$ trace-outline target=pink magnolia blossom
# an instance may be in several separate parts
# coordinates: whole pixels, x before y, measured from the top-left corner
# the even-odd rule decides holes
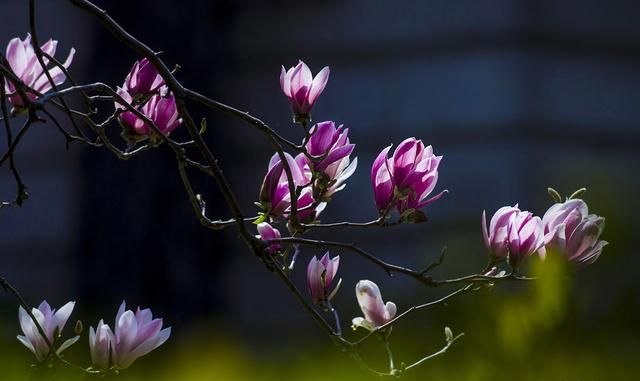
[[[75,302],[68,302],[58,310],[52,309],[46,301],[43,301],[38,308],[33,308],[32,313],[43,330],[48,340],[55,348],[58,337],[64,328],[75,306]],[[43,338],[35,324],[25,309],[19,306],[19,322],[24,335],[17,336],[18,340],[34,354],[39,362],[46,359],[50,351],[47,341]],[[77,336],[67,340],[63,344],[59,346],[56,352],[60,353],[76,342],[80,338]]]
[[[95,330],[91,326],[89,333],[89,342],[91,358],[93,367],[96,369],[104,370],[109,368],[110,364],[109,363],[111,350],[114,340],[114,336],[110,327],[101,319],[97,325]]]
[[[262,222],[257,225],[258,235],[255,237],[266,241],[268,240],[281,238],[281,234],[278,229],[273,228],[270,224],[266,222]],[[270,245],[265,250],[270,253],[274,253],[282,249],[282,245],[279,243],[275,243]]]
[[[508,258],[510,264],[512,268],[517,269],[525,258],[539,251],[544,246],[544,235],[542,231],[542,222],[540,218],[527,211],[521,211],[517,205],[513,207],[506,206],[499,209],[492,218],[488,230],[486,224],[486,214],[483,210],[482,224],[484,241],[492,259],[492,262],[501,258]]]
[[[396,149],[392,157],[388,159],[388,153],[392,146],[383,149],[373,163],[371,171],[371,180],[374,191],[374,199],[376,206],[380,212],[387,210],[396,201],[396,207],[400,213],[410,210],[417,210],[441,198],[447,191],[445,190],[432,197],[428,198],[435,188],[438,178],[438,168],[443,156],[434,156],[432,146],[425,147],[422,141],[411,138],[407,138]]]
[[[125,79],[125,81],[122,88],[128,92],[131,96],[149,94],[160,91],[161,87],[165,85],[164,81],[153,64],[146,58],[135,62],[130,72]]]
[[[354,330],[360,327],[372,331],[392,320],[395,316],[397,311],[396,305],[392,302],[384,303],[378,286],[374,282],[367,280],[360,280],[356,286],[356,296],[364,317],[357,317],[353,319],[352,326]]]
[[[588,205],[582,199],[571,199],[561,203],[557,203],[550,207],[543,217],[542,222],[544,229],[545,251],[557,253],[563,256],[573,263],[581,265],[593,263],[600,255],[603,248],[608,242],[598,239],[604,230],[605,218],[588,213]]]
[[[164,97],[160,95],[153,95],[143,105],[134,107],[155,124],[159,131],[165,135],[168,135],[183,122],[179,115],[176,106],[175,97],[171,95]],[[125,111],[120,114],[119,119],[129,134],[143,136],[149,135],[152,131],[152,127],[148,125],[145,121],[130,111]],[[133,100],[132,96],[125,90],[119,87],[118,93],[127,103],[132,104]],[[126,108],[117,102],[115,107],[123,110]]]
[[[179,116],[174,95],[170,93],[162,78],[154,67],[146,58],[140,61],[136,61],[126,78],[122,87],[117,88],[117,93],[122,97],[124,101],[131,105],[153,123],[163,135],[168,135],[181,124],[182,120]],[[115,102],[116,109],[122,111],[119,116],[119,120],[124,130],[123,137],[135,141],[143,139],[154,132],[151,125],[149,125],[119,102]]]
[[[340,287],[341,280],[339,280],[337,285],[333,291],[331,291],[332,283],[338,270],[339,264],[339,255],[331,259],[328,251],[319,261],[316,256],[313,256],[309,262],[307,269],[307,281],[312,300],[317,304],[322,304],[331,300]]]
[[[308,165],[320,174],[318,181],[315,185],[316,189],[317,197],[326,199],[346,186],[344,183],[355,171],[357,167],[357,157],[351,163],[350,156],[355,146],[349,142],[348,133],[349,129],[343,129],[342,125],[336,128],[335,123],[331,121],[326,121],[314,125],[310,131],[311,136],[306,144],[306,148],[309,154],[317,158],[317,162],[306,157]]]
[[[295,116],[307,119],[310,112],[315,102],[326,86],[329,76],[329,67],[324,67],[314,78],[308,66],[304,62],[300,61],[297,65],[285,71],[284,65],[281,70],[280,81],[280,85],[283,92],[288,98]]]
[[[285,169],[278,154],[274,154],[271,159],[269,164],[267,173],[263,180],[260,193],[260,200],[263,210],[272,217],[288,217],[291,209],[291,198],[288,181]],[[299,154],[295,159],[289,153],[284,153],[285,158],[291,172],[293,182],[295,187],[303,187],[297,202],[298,218],[303,222],[310,222],[314,220],[325,207],[325,203],[319,203],[314,207],[315,200],[313,196],[310,182],[311,180],[311,172],[303,154]]]
[[[140,309],[139,306],[135,313],[129,309],[125,311],[126,305],[124,301],[120,307],[115,320],[115,330],[111,347],[112,361],[114,366],[119,369],[124,369],[129,367],[135,360],[162,345],[169,337],[171,333],[171,327],[162,329],[163,323],[162,319],[153,319],[152,312],[148,309]]]
[[[47,68],[45,73],[42,66],[38,60],[32,45],[30,33],[23,41],[17,37],[10,40],[6,50],[6,59],[14,74],[28,87],[41,94],[48,93],[53,87],[47,76],[47,71],[56,87],[66,81],[66,76],[61,68],[57,66],[51,68]],[[7,79],[4,84],[6,93],[10,94],[8,100],[16,107],[20,107],[24,106],[22,98],[16,91],[15,85]],[[41,50],[49,56],[54,57],[56,52],[58,41],[51,39],[41,46]],[[67,70],[72,63],[75,53],[75,49],[71,48],[69,54],[66,59],[61,65]],[[39,96],[27,90],[26,95],[31,100],[35,100]],[[50,59],[43,57],[43,61],[45,65],[49,64]]]

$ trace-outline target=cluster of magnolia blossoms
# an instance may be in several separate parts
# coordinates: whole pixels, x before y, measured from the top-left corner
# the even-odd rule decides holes
[[[570,262],[580,265],[593,263],[600,255],[607,242],[600,239],[604,226],[605,218],[589,213],[587,204],[582,199],[569,199],[564,202],[554,204],[547,210],[542,219],[527,211],[519,210],[518,205],[501,207],[492,217],[488,229],[484,211],[482,219],[484,241],[489,253],[491,265],[506,259],[513,269],[517,271],[524,259],[536,253],[543,259],[549,254],[561,256]]]
[[[313,125],[308,131],[303,143],[304,151],[294,157],[286,152],[274,154],[271,158],[260,190],[259,201],[262,217],[259,221],[259,237],[266,240],[280,237],[280,232],[269,224],[281,218],[289,219],[292,212],[292,194],[296,199],[296,221],[303,223],[314,223],[333,195],[346,187],[345,183],[357,170],[358,158],[350,159],[356,145],[349,141],[349,129],[332,121],[324,121]],[[438,167],[442,157],[434,155],[432,148],[413,138],[408,138],[399,145],[392,158],[386,157],[391,147],[384,148],[372,165],[371,176],[374,192],[374,202],[382,217],[386,217],[394,205],[404,221],[423,222],[426,218],[420,209],[442,197],[446,190],[432,197],[428,197],[436,187],[438,176]],[[311,109],[326,86],[330,70],[326,66],[315,78],[306,64],[302,61],[287,71],[283,66],[280,78],[280,85],[292,108],[295,122],[305,126],[309,122]],[[270,244],[269,252],[278,251],[278,247]]]
[[[35,92],[28,91],[24,94],[30,102],[36,99],[41,95],[51,90],[53,86],[49,78],[50,77],[56,87],[65,82],[66,76],[63,70],[57,66],[50,68],[45,67],[50,63],[50,59],[46,56],[54,57],[56,52],[58,41],[50,39],[40,47],[41,51],[47,55],[43,57],[44,68],[39,61],[32,44],[31,36],[29,33],[24,40],[17,37],[10,40],[6,49],[6,59],[14,75],[23,82],[23,84]],[[24,102],[14,83],[7,79],[4,80],[5,91],[8,95],[8,100],[14,107],[14,112],[19,110],[24,107]],[[75,54],[75,50],[72,47],[66,59],[61,65],[67,70],[72,62]]]
[[[121,87],[118,87],[117,92],[123,100],[133,107],[152,122],[163,135],[167,135],[181,124],[182,120],[179,116],[174,95],[170,93],[164,81],[153,64],[145,58],[140,61],[136,61]],[[143,140],[150,136],[156,138],[152,127],[136,114],[129,110],[117,100],[114,105],[120,113],[118,119],[123,129],[122,137],[132,142]]]
[[[95,329],[90,326],[89,343],[92,365],[94,370],[126,369],[137,359],[162,345],[169,337],[171,333],[171,328],[162,329],[163,325],[162,319],[154,319],[150,310],[138,308],[135,313],[127,309],[124,301],[118,311],[113,330],[101,319]],[[19,307],[19,322],[24,335],[18,335],[18,340],[34,354],[39,362],[47,360],[53,351],[59,355],[80,339],[81,323],[76,328],[76,336],[66,340],[58,347],[58,342],[65,326],[75,306],[75,302],[69,302],[58,310],[52,309],[47,302],[43,301],[38,308],[33,308],[31,312],[37,322],[37,326],[24,308]],[[46,338],[39,332],[38,325],[42,328]]]
[[[280,231],[271,225],[283,218],[288,221],[292,213],[292,193],[296,198],[297,220],[303,223],[314,223],[333,195],[344,188],[346,180],[354,174],[358,163],[357,158],[350,159],[356,145],[349,141],[349,129],[330,121],[319,122],[307,130],[306,125],[310,120],[311,109],[326,85],[330,69],[326,67],[314,78],[307,66],[301,60],[298,65],[286,71],[283,66],[279,83],[292,108],[295,122],[304,126],[307,134],[303,143],[304,151],[295,157],[285,152],[272,156],[261,186],[259,204],[262,210],[262,217],[257,223],[258,237],[265,241],[276,240],[281,237]],[[386,157],[391,147],[384,148],[373,164],[371,174],[374,191],[374,203],[384,219],[394,206],[404,221],[421,222],[426,218],[419,209],[440,198],[446,191],[429,198],[436,186],[438,177],[438,166],[443,156],[435,156],[431,146],[426,147],[420,140],[408,138],[399,145],[392,158]],[[331,258],[328,251],[322,258],[312,257],[307,266],[307,284],[312,301],[326,309],[332,309],[330,302],[337,294],[342,279],[335,281],[340,261],[338,256]],[[368,280],[361,280],[356,285],[356,298],[364,316],[353,319],[353,328],[362,327],[372,331],[392,320],[396,313],[396,305],[391,302],[384,303],[378,285]],[[280,243],[272,242],[264,250],[271,255],[279,254],[285,248]]]

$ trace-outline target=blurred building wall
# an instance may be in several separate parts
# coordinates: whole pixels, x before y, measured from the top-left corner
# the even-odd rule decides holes
[[[594,212],[607,216],[606,240],[614,242],[584,285],[598,295],[592,279],[616,273],[610,293],[636,287],[632,273],[616,271],[622,261],[638,265],[636,233],[630,221],[638,213],[638,178],[629,174],[640,164],[636,148],[640,135],[640,30],[637,26],[638,3],[630,1],[364,1],[228,1],[181,3],[166,0],[149,2],[100,2],[125,28],[163,54],[168,64],[183,66],[178,76],[185,85],[258,116],[292,140],[299,138],[278,83],[280,65],[292,66],[301,58],[316,72],[326,65],[331,66],[331,80],[312,113],[317,120],[331,119],[349,126],[360,164],[359,170],[322,216],[325,221],[375,219],[368,173],[373,158],[385,146],[413,135],[434,146],[436,154],[444,154],[438,188],[451,190],[445,199],[427,208],[430,224],[377,233],[342,231],[331,238],[359,241],[383,257],[416,267],[436,258],[442,246],[450,246],[447,274],[474,271],[484,262],[479,222],[481,211],[516,203],[541,215],[549,204],[545,189],[553,185],[566,194],[584,185],[590,189],[586,197]],[[235,232],[208,232],[199,226],[183,193],[171,155],[161,149],[126,163],[116,160],[107,152],[76,147],[65,153],[62,139],[40,125],[19,160],[32,196],[23,208],[0,211],[3,239],[1,266],[37,299],[49,294],[79,296],[88,302],[114,304],[123,298],[158,307],[175,321],[187,321],[218,312],[251,331],[257,322],[276,327],[300,321],[310,324],[282,289],[238,241]],[[79,49],[74,68],[84,78],[119,85],[136,57],[85,15],[67,6],[43,5],[42,12],[58,16],[43,19],[41,38],[51,35]],[[250,216],[271,151],[260,136],[239,121],[195,107],[195,116],[208,118],[208,138],[244,206],[245,213]],[[344,309],[355,312],[351,288],[363,271],[399,294],[414,286],[408,282],[386,280],[384,274],[343,253]],[[2,42],[26,31],[26,11],[21,1],[8,2],[18,16],[1,29]],[[229,216],[211,182],[196,178],[197,190],[207,195],[211,215]],[[3,187],[10,177],[3,172]]]

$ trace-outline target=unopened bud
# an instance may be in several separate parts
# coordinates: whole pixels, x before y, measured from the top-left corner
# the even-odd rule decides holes
[[[453,339],[453,335],[452,331],[449,327],[445,327],[444,331],[445,333],[446,340],[448,343],[452,341]]]
[[[75,325],[74,332],[75,330],[76,335],[81,335],[81,334],[83,330],[83,324],[81,320],[77,320],[76,324]]]

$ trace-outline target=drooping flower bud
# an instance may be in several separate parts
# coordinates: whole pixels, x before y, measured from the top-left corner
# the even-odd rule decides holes
[[[580,265],[593,263],[600,256],[603,247],[609,243],[599,238],[604,229],[605,219],[593,214],[588,214],[588,206],[582,199],[570,199],[562,203],[556,203],[547,210],[542,220],[545,236],[545,251],[557,253],[563,256],[573,263]]]
[[[326,86],[329,76],[329,67],[324,67],[314,78],[308,66],[304,62],[300,61],[297,65],[285,71],[284,65],[281,70],[280,81],[280,85],[283,92],[289,100],[296,121],[309,119],[309,114],[315,102]]]
[[[57,340],[72,312],[76,302],[68,302],[57,311],[51,308],[47,302],[43,301],[38,308],[33,308],[32,312],[41,328],[43,329],[47,339],[55,348]],[[19,309],[19,322],[24,335],[17,336],[18,340],[26,347],[33,352],[39,362],[47,358],[50,350],[46,340],[40,333],[36,325],[27,312],[21,306]],[[54,351],[60,353],[72,345],[79,339],[79,335],[75,337],[67,340]]]
[[[523,259],[531,255],[541,249],[544,244],[544,239],[542,231],[542,223],[539,217],[535,217],[529,212],[520,210],[517,205],[513,207],[507,206],[501,208],[493,215],[488,230],[486,223],[486,212],[483,210],[482,225],[484,241],[489,253],[492,263],[502,258],[509,258],[509,263],[515,270],[519,267]]]
[[[152,94],[158,92],[165,83],[155,67],[146,57],[141,60],[135,62],[130,72],[127,76],[123,85],[123,89],[127,91],[131,96]]]
[[[113,365],[118,369],[124,369],[129,367],[135,360],[162,345],[169,337],[171,333],[171,327],[162,329],[163,323],[162,319],[154,319],[151,310],[147,309],[142,310],[138,307],[137,311],[125,310],[126,305],[123,301],[116,316],[114,338],[111,346]]]
[[[92,364],[93,368],[103,370],[108,369],[110,365],[109,362],[110,358],[111,348],[114,342],[114,336],[110,327],[101,319],[97,325],[96,329],[90,326],[89,335],[89,342]]]
[[[340,287],[341,280],[339,280],[337,285],[333,291],[331,291],[332,283],[338,270],[339,264],[339,255],[331,259],[328,251],[319,261],[316,256],[312,257],[308,264],[307,273],[307,281],[312,300],[317,304],[323,304],[331,300]]]
[[[361,327],[373,332],[377,328],[391,321],[395,316],[397,310],[395,304],[391,302],[384,303],[378,286],[374,282],[367,280],[360,280],[356,286],[356,296],[364,317],[357,317],[353,319],[352,326],[354,330]]]
[[[38,60],[32,44],[30,33],[27,37],[23,40],[17,37],[12,39],[9,43],[6,50],[6,59],[14,74],[28,87],[42,94],[46,93],[51,90],[53,86],[49,80],[42,66]],[[8,98],[9,102],[18,108],[24,106],[23,100],[17,92],[15,86],[12,82],[5,78],[5,90],[7,94],[11,94]],[[62,84],[66,81],[66,76],[60,67],[57,66],[46,69],[56,87]],[[42,52],[52,57],[55,56],[58,41],[51,39],[41,46]],[[71,48],[68,56],[62,65],[67,70],[72,63],[75,53],[75,49]],[[31,100],[35,100],[39,96],[27,90],[26,95]],[[47,57],[42,57],[45,67],[50,61]]]
[[[282,237],[278,229],[273,228],[268,222],[263,222],[257,225],[258,235],[255,237],[265,241],[273,239],[278,239]],[[265,250],[270,253],[274,253],[282,249],[282,245],[279,243],[275,243],[268,246]]]

